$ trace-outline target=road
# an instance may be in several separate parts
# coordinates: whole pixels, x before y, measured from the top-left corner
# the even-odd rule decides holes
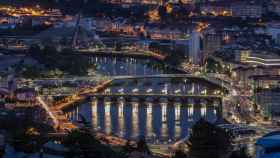
[[[117,55],[134,56],[142,56],[151,57],[160,60],[164,60],[166,57],[166,55],[164,55],[157,53],[151,51],[138,49],[138,50],[133,49],[129,49],[118,51],[113,50],[115,49],[110,49],[106,48],[108,49],[84,49],[78,50],[78,52],[81,56],[81,54],[88,55]],[[75,54],[77,54],[76,52]]]
[[[54,125],[54,129],[57,129],[55,128],[59,127],[59,122],[57,118],[54,114],[50,109],[49,107],[40,96],[37,96],[36,99],[45,110],[51,118],[53,121]]]

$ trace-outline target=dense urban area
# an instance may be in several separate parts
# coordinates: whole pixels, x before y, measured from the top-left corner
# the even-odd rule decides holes
[[[0,0],[0,158],[280,158],[280,0],[275,0]]]

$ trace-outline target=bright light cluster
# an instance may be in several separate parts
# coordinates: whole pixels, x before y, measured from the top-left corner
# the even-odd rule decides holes
[[[19,8],[11,6],[0,6],[0,12],[4,14],[6,14],[10,16],[18,17],[25,16],[49,16],[49,14],[44,10],[39,7],[41,6],[31,7],[21,7]]]
[[[210,26],[209,25],[208,23],[200,22],[199,22],[196,29],[197,32],[201,32]]]

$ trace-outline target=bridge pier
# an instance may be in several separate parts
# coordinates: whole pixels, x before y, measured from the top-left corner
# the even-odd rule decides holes
[[[223,103],[222,99],[215,99],[213,103],[215,109],[217,113],[215,114],[217,114],[217,118],[220,119],[223,117]]]
[[[133,102],[132,105],[132,133],[134,134],[133,137],[136,138],[139,134],[139,103],[135,102]]]
[[[120,137],[123,137],[125,132],[124,123],[125,119],[124,118],[124,100],[120,99],[118,101],[118,121],[119,129],[118,129]]]
[[[188,112],[188,119],[191,121],[193,121],[194,107],[194,100],[191,98],[187,100]]]
[[[200,99],[200,104],[201,116],[202,118],[206,118],[207,112],[207,101],[204,99]]]
[[[98,126],[98,117],[97,108],[97,104],[98,100],[96,98],[92,100],[91,105],[91,109],[92,121],[92,125],[93,129],[96,129]]]
[[[211,119],[215,120],[214,111],[216,111],[217,117],[221,117],[222,105],[221,99],[213,97],[208,98],[197,96],[189,96],[191,97],[171,95],[167,96],[161,95],[150,96],[140,95],[133,96],[135,95],[114,95],[108,96],[101,94],[99,95],[92,95],[97,97],[91,97],[92,126],[95,128],[100,128],[107,134],[111,134],[112,131],[118,131],[120,137],[128,136],[136,139],[140,133],[143,134],[148,138],[152,138],[156,139],[159,135],[163,138],[169,138],[172,140],[186,134],[187,123],[188,124],[198,120],[202,117],[208,120]],[[140,120],[141,116],[146,117],[146,128],[142,127]],[[78,109],[74,109],[73,118],[77,121]],[[144,104],[143,115],[139,114],[140,109],[139,107]],[[119,119],[114,122],[111,117],[115,115]],[[126,112],[131,113],[131,117],[125,117]],[[104,119],[100,121],[98,117],[103,115],[104,112]],[[158,118],[153,114],[159,112],[160,116]],[[115,103],[117,106],[115,111],[113,106]],[[117,128],[112,127],[115,122]],[[131,103],[128,108],[124,107]],[[104,107],[98,105],[104,104]],[[70,118],[72,113],[68,114]],[[128,111],[124,111],[125,109],[129,109]]]
[[[162,124],[161,133],[162,137],[165,137],[163,138],[167,137],[168,133],[167,120],[167,103],[160,103],[161,109],[161,114],[162,118],[161,120]]]
[[[105,132],[106,134],[110,134],[111,132],[111,102],[105,101],[104,99],[105,111],[104,117],[105,123]]]
[[[147,119],[146,126],[146,134],[148,137],[152,137],[153,135],[153,126],[152,117],[153,109],[152,111],[153,107],[152,109],[152,103],[146,103],[146,113],[147,117],[146,121]]]
[[[175,109],[175,121],[174,119],[175,123],[175,138],[179,138],[181,134],[181,103],[174,103]]]
[[[75,119],[74,117],[75,121],[77,121],[79,120],[79,110],[78,106],[74,106],[75,108],[75,117],[74,115]]]

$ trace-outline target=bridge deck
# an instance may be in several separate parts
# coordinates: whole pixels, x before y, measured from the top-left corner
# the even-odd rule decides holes
[[[120,80],[129,79],[133,79],[156,78],[187,78],[196,80],[203,80],[218,86],[227,89],[225,90],[230,90],[231,88],[231,87],[227,81],[223,81],[220,79],[211,78],[206,76],[197,75],[187,74],[162,74],[158,75],[152,75],[134,76],[117,76],[113,77],[113,80]]]
[[[125,50],[121,51],[109,50],[97,50],[99,51],[93,50],[80,50],[76,53],[73,54],[84,55],[99,55],[106,56],[110,55],[114,56],[118,55],[120,56],[137,57],[152,57],[158,60],[163,60],[167,57],[165,55],[161,55],[161,54],[150,51],[138,50]]]
[[[98,97],[137,97],[149,97],[166,98],[184,98],[182,99],[189,98],[199,98],[204,99],[202,98],[216,99],[220,99],[224,96],[218,95],[197,95],[185,94],[187,95],[179,94],[151,94],[153,93],[147,94],[141,94],[133,93],[117,94],[118,93],[111,94],[107,93],[109,94],[93,93],[89,93],[91,94],[86,94],[87,96]]]

